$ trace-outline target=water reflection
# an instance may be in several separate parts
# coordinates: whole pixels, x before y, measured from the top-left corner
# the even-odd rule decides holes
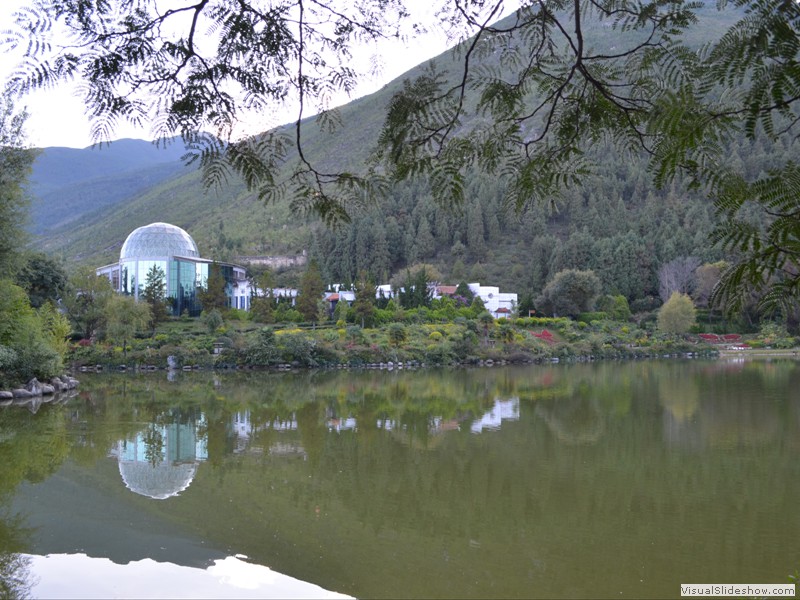
[[[577,396],[551,403],[536,404],[535,414],[543,419],[550,430],[560,442],[573,445],[584,444],[592,444],[598,441],[605,431],[604,415],[600,412],[596,399]]]
[[[0,517],[0,598],[10,599],[25,598],[30,596],[31,581],[30,560],[19,552],[25,547],[25,542],[30,532],[24,527],[22,518],[18,515],[9,515],[8,510],[4,508]]]
[[[498,431],[502,425],[503,421],[518,421],[520,414],[520,401],[518,397],[505,399],[495,398],[493,406],[476,419],[468,412],[455,418],[445,418],[440,415],[430,415],[422,422],[427,437],[433,437],[453,431],[460,431],[462,424],[466,422],[471,433],[479,434],[485,431]],[[377,420],[376,427],[386,431],[395,432],[408,430],[408,423],[404,420],[397,420],[384,417]],[[350,417],[345,419],[333,418],[329,420],[329,431],[357,430],[357,419]]]
[[[120,440],[110,454],[118,460],[120,474],[126,487],[135,493],[155,499],[166,499],[176,495],[188,488],[196,474],[199,463],[208,459],[207,440],[202,432],[205,428],[203,416],[198,420],[165,424],[156,422],[151,424],[131,438]]]
[[[739,360],[715,363],[706,367],[690,378],[674,367],[665,369],[659,388],[659,401],[665,409],[662,417],[663,437],[670,447],[693,451],[700,451],[707,448],[753,447],[771,443],[780,435],[784,420],[780,413],[788,408],[793,410],[798,404],[786,402],[797,397],[790,383],[795,368],[790,360],[780,364],[765,362],[755,366],[752,362]]]
[[[17,555],[17,560],[23,561],[39,574],[37,581],[28,588],[33,597],[44,598],[273,598],[283,599],[304,598],[344,598],[348,597],[273,571],[266,567],[246,562],[240,557],[233,556],[217,560],[207,570],[154,561],[149,559],[118,565],[106,559],[89,557],[84,554],[68,555]],[[91,577],[76,578],[75,573],[91,573]]]
[[[240,411],[231,416],[230,427],[234,442],[233,452],[237,454],[243,453],[260,454],[264,453],[264,447],[257,442],[270,432],[295,432],[298,428],[296,417],[292,414],[285,418],[272,418],[265,422],[259,421],[258,417],[249,411]],[[296,442],[288,442],[282,440],[272,443],[267,448],[268,454],[276,456],[307,458],[307,454],[300,444]],[[214,384],[219,388],[219,381]]]
[[[496,398],[493,407],[478,419],[473,422],[470,428],[471,432],[477,434],[483,432],[484,430],[493,431],[500,429],[503,421],[515,421],[519,420],[520,412],[520,403],[518,397],[507,399],[502,399]]]
[[[12,552],[34,555],[83,553],[121,564],[149,560],[203,570],[237,552],[280,573],[358,597],[670,597],[679,594],[678,583],[693,580],[782,582],[796,567],[796,541],[799,535],[797,456],[800,446],[800,371],[796,363],[738,364],[674,361],[589,364],[453,371],[256,374],[179,374],[172,383],[161,374],[85,377],[80,397],[63,409],[43,408],[37,413],[0,413],[0,485],[28,528]],[[31,576],[42,577],[37,561]],[[134,492],[121,487],[120,474]]]

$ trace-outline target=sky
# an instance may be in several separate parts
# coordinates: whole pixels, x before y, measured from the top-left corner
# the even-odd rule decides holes
[[[92,144],[89,121],[85,114],[83,102],[75,94],[74,87],[63,86],[58,88],[35,92],[25,97],[21,102],[28,109],[29,117],[26,128],[28,145],[35,147],[45,147],[58,146],[84,149]],[[398,42],[384,43],[374,50],[382,62],[382,72],[380,77],[363,80],[353,96],[340,98],[336,104],[342,104],[375,91],[390,81],[418,64],[443,52],[449,45],[445,34],[439,31],[413,41],[407,46]],[[251,116],[249,121],[242,124],[243,132],[256,133],[294,120],[295,116],[290,110],[268,115]],[[16,9],[30,3],[30,0],[0,0],[0,32],[13,26],[13,14]],[[127,124],[121,124],[115,131],[113,138],[152,139],[148,129],[139,129]],[[0,57],[0,81],[5,82],[19,61],[20,56],[7,53]],[[409,5],[415,7],[430,6],[430,3],[410,0]]]

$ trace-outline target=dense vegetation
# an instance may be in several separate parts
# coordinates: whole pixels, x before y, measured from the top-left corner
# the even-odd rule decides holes
[[[73,346],[70,357],[78,365],[132,366],[166,368],[170,356],[174,367],[231,368],[239,367],[256,368],[285,366],[304,367],[328,367],[342,365],[357,367],[382,364],[444,365],[471,364],[483,361],[530,362],[561,358],[632,358],[684,352],[713,352],[712,347],[696,336],[682,337],[658,331],[652,324],[642,326],[608,319],[606,313],[588,313],[579,321],[563,318],[523,318],[494,320],[479,304],[457,309],[451,301],[434,301],[433,307],[405,310],[393,306],[376,310],[374,326],[365,328],[342,320],[314,325],[301,323],[266,326],[248,321],[242,313],[233,312],[224,320],[210,314],[203,320],[174,319],[159,325],[154,332],[148,332],[145,324],[138,328],[139,336],[108,335],[104,340],[83,340]],[[793,343],[784,330],[782,336]]]
[[[49,258],[40,255],[24,253],[21,248],[24,237],[22,227],[25,218],[27,205],[24,189],[35,153],[25,148],[23,128],[26,116],[24,112],[17,112],[7,95],[0,98],[0,387],[23,384],[33,377],[47,378],[59,374],[63,368],[62,359],[67,348],[65,341],[70,332],[70,324],[51,301],[57,297],[48,294],[60,292],[58,277],[44,281],[37,276],[42,272],[51,273]]]
[[[638,300],[648,309],[659,295],[658,271],[663,265],[681,257],[697,257],[701,264],[715,262],[727,256],[709,240],[717,220],[712,205],[698,193],[675,185],[661,191],[652,186],[644,163],[611,152],[598,145],[596,174],[588,178],[585,186],[568,190],[551,206],[532,206],[520,215],[502,203],[502,185],[497,181],[476,176],[467,182],[467,197],[460,210],[441,206],[423,180],[397,185],[385,201],[354,213],[352,224],[332,230],[310,219],[297,218],[286,204],[263,205],[241,188],[229,188],[222,197],[203,192],[199,174],[190,174],[153,190],[122,207],[101,211],[43,241],[48,250],[94,266],[117,260],[120,245],[133,228],[158,219],[186,227],[197,240],[203,255],[232,260],[238,255],[297,254],[307,249],[320,265],[326,282],[354,283],[360,271],[366,271],[375,283],[385,283],[417,262],[434,265],[444,282],[479,281],[535,297],[558,271],[570,268],[591,269],[601,278],[605,293],[623,293],[633,306]],[[735,149],[731,156],[748,172],[767,171],[775,154],[789,150],[763,142],[755,149]],[[278,274],[277,284],[299,285],[299,274]]]

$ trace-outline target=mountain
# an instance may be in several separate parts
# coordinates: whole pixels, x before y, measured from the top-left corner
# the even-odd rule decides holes
[[[475,173],[467,178],[465,205],[452,210],[439,205],[424,180],[398,183],[387,198],[378,205],[355,211],[352,225],[329,231],[314,218],[294,214],[286,202],[264,205],[238,181],[231,181],[222,190],[204,190],[200,172],[179,170],[169,176],[168,162],[145,164],[141,153],[132,162],[109,160],[106,172],[91,161],[99,156],[81,155],[76,164],[92,164],[91,174],[72,181],[61,178],[60,199],[75,198],[74,207],[57,217],[36,212],[34,230],[45,232],[36,245],[71,262],[99,265],[115,261],[126,236],[136,227],[161,220],[183,227],[195,238],[203,256],[232,260],[239,255],[296,254],[306,250],[319,261],[329,281],[351,282],[362,269],[380,282],[416,263],[429,263],[450,281],[481,280],[524,294],[537,292],[557,271],[567,268],[592,268],[598,272],[607,290],[644,302],[658,293],[657,274],[660,265],[681,256],[696,256],[704,261],[718,260],[723,256],[707,242],[714,223],[713,207],[705,199],[677,184],[666,190],[654,189],[643,158],[619,155],[601,143],[592,150],[597,166],[581,187],[566,189],[555,213],[547,207],[533,206],[518,214],[508,212],[502,202],[503,192],[500,182]],[[304,154],[322,169],[359,170],[372,151],[390,99],[406,79],[419,75],[428,62],[411,70],[372,95],[358,99],[340,108],[341,125],[333,132],[323,131],[310,119],[304,123]],[[769,169],[771,152],[781,151],[764,142],[752,149],[743,144],[731,149],[731,159],[756,172]],[[731,24],[731,15],[706,8],[694,35],[699,40],[710,40]],[[617,37],[600,24],[595,29],[597,46],[614,44]],[[439,67],[453,66],[455,58],[448,52],[434,59]],[[152,186],[143,184],[145,173],[166,177]],[[123,169],[138,160],[136,169]],[[114,163],[120,171],[109,172]]]
[[[230,181],[223,190],[205,189],[199,171],[178,171],[169,177],[170,161],[124,172],[126,146],[101,166],[95,161],[105,158],[93,149],[76,150],[66,154],[62,149],[46,149],[34,167],[32,220],[31,231],[38,235],[36,247],[62,257],[68,262],[103,264],[114,261],[127,234],[136,227],[157,221],[169,222],[188,230],[198,243],[203,256],[230,257],[240,254],[297,254],[308,248],[310,225],[316,220],[292,214],[287,202],[264,206],[237,180]],[[401,88],[403,79],[417,76],[428,63],[413,69],[372,95],[357,99],[340,108],[341,126],[331,133],[316,126],[314,116],[304,121],[304,153],[320,169],[359,170],[369,157],[385,115],[385,108],[393,94]],[[162,155],[143,152],[142,147],[135,145],[137,164],[155,160]],[[436,59],[437,63],[451,63],[453,59],[449,52]],[[293,135],[294,123],[277,128],[287,135]],[[165,176],[153,185],[144,185],[145,177]],[[115,153],[118,142],[114,142],[102,152],[108,149]],[[64,177],[71,169],[82,175]],[[41,175],[51,170],[62,177]],[[55,204],[70,203],[63,211]],[[113,175],[108,172],[113,166],[120,169]],[[85,164],[91,168],[86,175],[82,174]],[[183,150],[169,158],[175,160]]]
[[[178,175],[186,169],[180,159],[186,151],[180,140],[171,140],[165,145],[158,146],[142,140],[122,139],[109,144],[80,149],[56,147],[42,149],[34,164],[29,186],[32,198],[30,218],[30,232],[43,236],[56,227],[71,223],[104,207],[127,201],[144,191]]]

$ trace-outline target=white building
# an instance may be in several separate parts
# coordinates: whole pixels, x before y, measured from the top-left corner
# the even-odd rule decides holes
[[[515,293],[501,293],[498,286],[483,286],[478,283],[469,283],[468,286],[471,292],[482,300],[487,310],[491,313],[494,318],[508,318],[514,316],[518,302],[518,295]]]
[[[474,296],[480,298],[488,312],[495,318],[508,318],[514,316],[518,302],[518,295],[515,293],[501,292],[497,286],[484,286],[476,282],[467,285]],[[432,298],[436,299],[446,296],[452,296],[455,292],[457,286],[451,286],[431,284],[431,290]],[[384,284],[377,287],[376,292],[376,297],[394,298],[395,293],[390,284]]]

